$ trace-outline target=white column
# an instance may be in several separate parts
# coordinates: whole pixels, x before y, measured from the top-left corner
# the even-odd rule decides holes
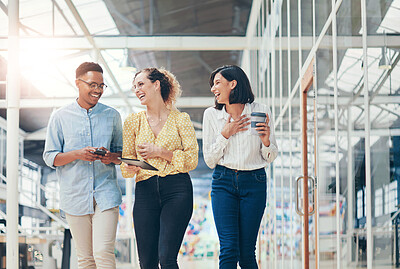
[[[288,112],[289,124],[289,167],[289,178],[290,182],[289,185],[290,191],[289,189],[290,195],[289,199],[290,207],[290,268],[293,269],[294,267],[294,254],[293,239],[294,241],[293,234],[293,194],[292,161],[293,161],[292,154],[292,113],[291,109],[292,109],[291,99],[289,98],[289,108]],[[287,52],[288,72],[287,74],[288,78],[287,82],[288,84],[288,97],[289,97],[292,89],[291,82],[291,70],[292,66],[291,59],[291,45],[290,41],[291,37],[291,24],[290,1],[286,1],[287,3],[287,44],[288,48]]]
[[[281,163],[280,169],[281,179],[280,187],[281,187],[281,228],[281,245],[280,243],[282,256],[281,259],[281,268],[284,268],[284,256],[285,234],[285,229],[284,206],[285,202],[284,198],[283,167],[283,147],[284,149],[283,140],[283,121],[281,120],[280,124],[280,128],[281,136],[280,134],[281,146],[280,144],[281,149],[280,153]],[[279,99],[280,111],[282,111],[283,105],[283,67],[282,44],[282,12],[280,12],[279,21],[279,94],[280,92]],[[282,6],[280,6],[280,7],[282,11]]]
[[[371,178],[370,155],[370,116],[369,97],[368,74],[368,69],[367,36],[367,19],[366,4],[366,0],[361,0],[361,9],[362,29],[363,51],[363,55],[364,77],[363,81],[364,91],[364,111],[365,115],[364,119],[365,131],[365,168],[366,190],[366,204],[367,212],[366,217],[367,239],[367,268],[372,269],[373,253],[373,246],[372,223],[372,203]]]
[[[18,161],[19,155],[19,102],[20,94],[19,71],[19,0],[10,0],[8,3],[8,9],[9,29],[8,40],[9,44],[8,51],[7,89],[6,101],[7,103],[7,164],[7,196],[6,207],[7,211],[6,258],[6,268],[18,268],[19,260],[18,237],[18,179],[19,175],[18,170],[19,165]]]
[[[336,248],[337,268],[340,269],[341,267],[341,251],[340,228],[340,188],[339,165],[339,149],[338,145],[339,141],[338,127],[339,123],[338,106],[338,98],[337,75],[337,28],[336,21],[335,0],[332,0],[332,41],[333,63],[334,91],[334,103],[335,123],[334,121],[335,129],[335,161],[336,195]]]
[[[271,0],[271,14],[272,19],[271,26],[272,30],[271,31],[271,86],[271,99],[268,99],[268,104],[269,108],[272,104],[272,117],[276,122],[275,115],[275,105],[276,83],[276,66],[275,43],[276,36],[275,13],[275,1]],[[274,188],[273,197],[274,197],[273,202],[273,226],[274,234],[273,238],[274,244],[274,265],[276,269],[278,263],[277,248],[277,239],[278,241],[277,234],[277,183],[276,179],[275,166],[273,162],[270,166],[272,166],[273,170],[273,190]]]
[[[348,223],[347,228],[348,226],[347,235],[347,247],[348,245],[347,260],[348,264],[351,262],[352,250],[353,241],[352,241],[354,222],[353,220],[354,216],[354,191],[353,168],[353,159],[352,142],[351,144],[353,127],[351,111],[351,106],[349,106],[347,110],[347,119],[348,117],[347,126],[347,134],[348,146],[347,169],[347,179],[348,193],[347,197],[348,211],[348,220],[347,218]]]
[[[318,82],[317,77],[318,79],[317,61],[316,50],[314,53],[314,75],[313,79],[314,95],[314,152],[315,156],[314,163],[315,167],[314,171],[315,181],[315,199],[314,203],[315,211],[314,215],[315,227],[315,242],[316,264],[316,268],[320,268],[320,261],[319,248],[320,244],[319,231],[319,186],[318,182],[319,176],[318,177],[319,169],[319,150],[318,127],[317,107],[318,101]],[[317,1],[313,0],[312,4],[313,16],[313,48],[316,44],[316,2]]]
[[[126,206],[128,222],[129,235],[130,239],[131,251],[130,253],[131,257],[131,265],[135,267],[134,268],[138,267],[137,263],[136,246],[135,238],[133,228],[133,218],[132,214],[133,204],[133,191],[132,193],[134,179],[132,178],[128,178],[130,179],[126,179]]]
[[[301,92],[301,83],[302,75],[301,70],[303,65],[302,64],[302,36],[301,29],[302,31],[301,11],[301,0],[297,0],[298,4],[297,8],[298,14],[298,71],[299,91],[299,97],[300,105],[301,107],[301,103],[300,98],[302,93]],[[301,217],[302,233],[302,239],[304,242],[305,238],[304,221],[305,221],[303,217]],[[304,247],[301,248],[302,254],[302,261],[306,260],[305,259],[305,255],[309,255],[309,253],[305,253],[305,251]],[[301,171],[303,171],[303,163],[302,161]],[[296,192],[298,191],[296,187]],[[303,210],[307,210],[309,209],[305,209]],[[307,269],[309,268],[305,268],[303,269]]]
[[[247,75],[249,75],[251,71],[250,68],[250,53],[249,49],[244,49],[242,55],[241,66],[244,71]]]

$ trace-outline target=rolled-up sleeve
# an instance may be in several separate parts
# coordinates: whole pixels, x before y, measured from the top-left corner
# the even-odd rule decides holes
[[[208,109],[204,112],[203,121],[203,153],[205,162],[209,168],[213,169],[218,164],[219,160],[223,157],[224,151],[227,145],[229,140],[224,137],[221,133],[217,132],[217,129],[214,123],[213,115],[211,115],[211,109],[215,109],[213,108]]]
[[[172,159],[171,163],[174,169],[182,173],[185,173],[192,170],[196,168],[198,163],[198,153],[199,149],[194,128],[189,116],[187,113],[181,113],[177,122],[178,126],[178,130],[183,148],[182,150],[174,150]]]
[[[53,113],[51,117],[50,118],[49,123],[47,129],[46,137],[45,146],[43,154],[43,158],[46,164],[47,165],[52,168],[55,169],[54,162],[55,157],[60,153],[63,152],[64,137],[63,136],[62,129],[60,124],[59,119],[56,113]]]
[[[134,114],[130,114],[127,118],[124,123],[123,130],[123,144],[122,157],[126,158],[135,159],[137,158],[136,149],[136,145],[135,141],[136,137],[136,130],[139,123],[136,121],[138,121],[138,117]],[[131,178],[135,176],[135,173],[131,173],[126,170],[124,166],[121,166],[121,170],[123,178]]]

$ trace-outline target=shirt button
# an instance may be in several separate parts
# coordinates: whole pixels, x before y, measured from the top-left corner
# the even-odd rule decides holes
[[[92,164],[92,162],[89,162],[89,164]]]
[[[90,177],[90,179],[93,179],[93,177]]]
[[[88,137],[90,134],[91,133],[87,133]]]

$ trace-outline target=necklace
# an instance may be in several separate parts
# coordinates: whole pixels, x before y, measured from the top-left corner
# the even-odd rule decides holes
[[[154,127],[160,124],[163,121],[167,119],[165,118],[168,118],[169,113],[163,113],[159,114],[159,117],[157,117],[154,119],[147,114],[147,111],[146,113],[146,117],[150,126],[153,127]]]
[[[156,119],[151,119],[151,118],[147,116],[147,120],[148,120],[150,126],[153,127],[154,127],[160,124],[162,120],[162,117],[159,118],[155,120]]]

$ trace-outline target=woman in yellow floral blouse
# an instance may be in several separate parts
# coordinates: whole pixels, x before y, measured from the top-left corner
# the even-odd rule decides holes
[[[177,98],[181,92],[180,86],[174,75],[167,70],[154,68],[147,68],[140,71],[135,75],[133,83],[133,91],[139,99],[142,105],[146,105],[146,110],[138,113],[129,115],[124,124],[123,131],[123,157],[147,161],[159,171],[145,170],[137,166],[121,164],[122,175],[127,179],[136,176],[135,199],[133,211],[134,226],[137,242],[140,265],[142,269],[147,269],[162,268],[178,268],[177,257],[185,231],[191,217],[193,208],[193,193],[192,184],[188,172],[196,168],[198,161],[198,146],[194,129],[188,114],[179,112],[174,105]]]

